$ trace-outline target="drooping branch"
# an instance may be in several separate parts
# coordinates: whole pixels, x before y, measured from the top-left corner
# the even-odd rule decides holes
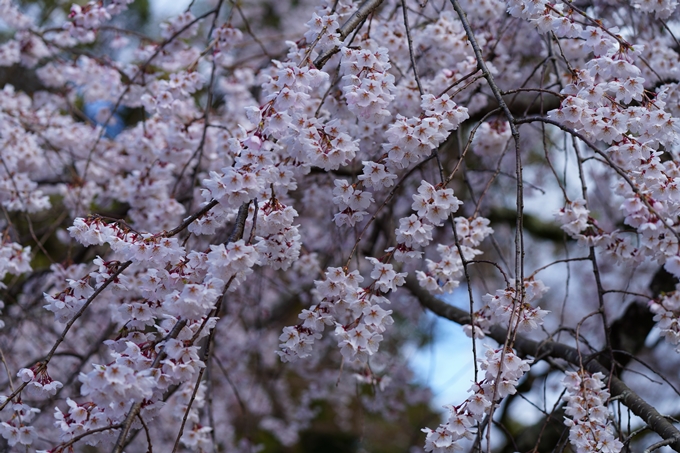
[[[662,437],[676,451],[680,452],[680,431],[653,407],[632,390],[620,379],[610,374],[608,369],[596,360],[589,360],[578,353],[576,348],[555,341],[535,341],[518,334],[514,339],[514,348],[522,355],[544,359],[549,357],[562,359],[576,366],[581,366],[591,373],[600,372],[606,376],[612,396],[617,398],[635,414],[644,420],[650,428]],[[422,288],[414,277],[408,276],[405,286],[419,301],[422,306],[428,309],[438,316],[445,318],[462,325],[470,324],[471,320],[469,313],[438,299]],[[505,343],[507,335],[507,328],[496,324],[490,330],[489,336],[501,344]]]

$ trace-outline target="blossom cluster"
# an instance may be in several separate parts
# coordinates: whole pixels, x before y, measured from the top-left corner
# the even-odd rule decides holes
[[[33,397],[42,397],[54,395],[59,389],[63,387],[62,383],[51,378],[43,364],[39,363],[30,368],[22,368],[17,374],[21,381],[29,384],[25,388],[26,395]]]
[[[656,325],[660,330],[661,335],[680,352],[680,294],[677,290],[673,292],[662,294],[658,300],[653,300],[649,302],[650,311],[654,314],[654,320],[657,324]]]
[[[169,80],[159,80],[152,83],[147,86],[147,93],[141,97],[141,101],[148,112],[153,114],[157,112],[161,118],[168,118],[173,116],[186,109],[182,103],[191,102],[191,95],[201,88],[203,83],[199,72],[186,72],[182,73],[174,73]]]
[[[95,40],[96,35],[93,30],[97,28],[104,23],[110,20],[113,15],[119,14],[127,9],[127,5],[134,0],[115,0],[106,6],[99,2],[92,1],[88,3],[83,7],[77,4],[72,5],[69,16],[70,22],[65,23],[65,28],[71,36],[81,43],[89,43]]]
[[[489,220],[479,216],[471,220],[458,216],[454,221],[459,244],[453,245],[437,244],[437,251],[441,258],[438,262],[426,258],[427,271],[416,271],[416,276],[421,286],[434,294],[445,292],[449,293],[459,286],[464,270],[463,259],[468,262],[483,252],[477,248],[485,238],[493,232],[489,225]],[[406,232],[411,231],[421,237],[428,232],[426,223],[419,223],[418,229],[414,231],[410,223],[403,223],[397,231],[397,241],[400,236],[407,238]],[[408,258],[419,257],[421,252],[413,251],[410,245],[401,242],[394,256],[398,258],[400,253]],[[422,241],[418,245],[428,245]],[[403,231],[405,226],[409,230]]]
[[[448,218],[450,214],[457,211],[462,202],[453,195],[453,189],[448,189],[440,188],[433,186],[426,181],[422,181],[418,189],[418,193],[413,195],[413,200],[412,209],[417,212],[418,217],[426,220],[431,224],[435,226],[441,226],[443,222]]]
[[[434,51],[428,54],[428,58],[432,59],[435,67],[454,67],[465,57],[473,55],[473,51],[467,40],[463,26],[453,10],[444,10],[437,18],[437,20],[427,25],[417,41],[418,45],[425,47],[432,46]],[[484,40],[480,40],[480,46],[485,44]]]
[[[541,33],[552,32],[559,37],[572,61],[569,77],[564,79],[560,108],[549,113],[549,117],[564,127],[590,140],[589,146],[620,175],[612,184],[615,193],[621,200],[619,207],[624,223],[635,230],[636,236],[617,230],[604,228],[590,216],[590,208],[583,198],[570,201],[555,215],[564,231],[584,245],[598,247],[615,260],[637,264],[647,258],[655,261],[676,277],[680,276],[678,252],[678,212],[677,179],[679,174],[675,156],[679,126],[676,118],[674,84],[655,86],[652,81],[661,77],[659,71],[670,76],[672,72],[661,56],[648,60],[652,54],[648,46],[658,45],[660,41],[653,39],[630,43],[626,34],[594,22],[580,22],[577,17],[588,17],[589,13],[572,8],[565,4],[552,5],[544,1],[513,1],[509,10],[512,15],[529,20]],[[649,304],[658,328],[671,344],[677,345],[677,310],[674,292],[662,295]],[[635,7],[658,18],[668,18],[678,3],[670,2],[634,2]],[[592,143],[604,143],[606,149],[601,153]],[[666,58],[676,59],[677,55],[665,53]]]
[[[503,290],[497,290],[495,294],[487,294],[482,298],[484,306],[473,314],[473,324],[465,326],[466,333],[471,337],[473,328],[475,338],[483,338],[490,327],[496,324],[506,325],[511,329],[521,332],[531,332],[543,324],[543,319],[549,312],[531,304],[536,303],[549,289],[540,280],[526,279],[523,284],[522,295],[518,295],[513,287],[509,287]]]
[[[318,39],[318,43],[320,47],[327,48],[333,46],[337,46],[342,45],[337,30],[339,27],[338,18],[338,14],[334,13],[320,16],[315,12],[307,25],[309,29],[304,38],[311,43]]]
[[[480,124],[475,134],[473,142],[473,151],[483,157],[491,158],[500,155],[511,137],[511,131],[507,121],[495,121],[493,122],[484,122]]]
[[[578,240],[580,244],[585,244],[589,246],[604,244],[615,244],[616,240],[616,234],[609,234],[605,232],[600,228],[595,220],[590,217],[590,212],[583,197],[575,200],[567,202],[565,207],[554,213],[555,217],[562,229],[571,237]]]
[[[391,316],[393,310],[386,310],[380,305],[390,302],[383,296],[404,284],[405,273],[397,273],[391,264],[385,263],[375,258],[367,258],[374,265],[370,276],[374,281],[368,286],[363,288],[359,286],[364,279],[357,271],[347,272],[340,268],[329,268],[325,274],[325,280],[315,280],[316,295],[320,303],[302,311],[298,318],[303,320],[302,324],[285,328],[280,338],[282,349],[278,353],[285,362],[298,358],[303,358],[310,355],[315,340],[320,339],[326,325],[335,327],[335,333],[342,357],[350,363],[356,361],[365,363],[369,356],[377,352],[386,327],[394,322]]]
[[[187,255],[176,239],[165,234],[155,235],[133,232],[116,224],[107,223],[98,218],[78,219],[69,230],[74,237],[86,244],[108,244],[120,260],[106,262],[99,258],[94,262],[98,268],[79,280],[68,280],[69,288],[53,296],[46,293],[47,307],[61,323],[68,321],[92,299],[96,289],[111,282],[122,260],[132,263],[138,268],[136,276],[116,276],[113,291],[128,295],[121,304],[112,306],[112,318],[126,326],[128,334],[116,340],[106,341],[114,361],[100,365],[93,365],[93,370],[80,376],[82,396],[88,398],[88,403],[72,406],[69,416],[56,411],[62,432],[61,440],[66,441],[85,431],[105,426],[112,420],[123,420],[136,401],[147,401],[144,411],[150,415],[156,410],[164,393],[169,387],[189,381],[205,366],[193,341],[206,336],[217,320],[209,317],[224,291],[237,288],[259,260],[259,252],[241,239],[227,244],[211,245],[209,252],[192,252]],[[209,432],[198,427],[189,433],[186,441],[193,446],[204,445]],[[150,328],[167,337],[180,319],[190,321],[175,337],[161,343]],[[22,378],[32,385],[40,384],[43,392],[48,391],[46,379],[34,377],[26,369]],[[110,431],[89,438],[88,442],[95,443],[114,440]],[[276,231],[277,222],[266,218],[270,210],[266,209],[264,225],[269,225],[269,232]],[[84,410],[88,411],[79,419],[70,413]],[[129,297],[132,292],[137,292],[137,297]]]
[[[312,115],[309,91],[327,84],[328,74],[315,68],[305,65],[299,66],[291,62],[280,63],[277,69],[263,86],[266,96],[267,104],[256,112],[252,118],[256,124],[263,123],[262,133],[276,140],[286,148],[287,154],[295,159],[298,164],[320,167],[326,170],[334,170],[346,164],[355,157],[359,144],[349,135],[347,125],[339,121],[321,121]]]
[[[335,223],[339,226],[346,224],[353,227],[357,222],[361,222],[367,213],[367,209],[373,201],[371,192],[362,190],[349,183],[347,180],[335,180],[335,185],[333,202],[338,205],[339,211],[334,217]]]
[[[571,236],[576,237],[588,227],[589,217],[589,212],[586,206],[585,200],[581,198],[567,203],[566,207],[555,213],[556,220],[561,224],[561,228]]]
[[[563,397],[567,402],[565,423],[570,429],[569,438],[571,443],[576,449],[577,453],[597,452],[610,453],[618,453],[623,448],[623,443],[616,438],[614,434],[612,424],[609,419],[609,412],[606,406],[610,395],[603,381],[605,376],[601,373],[591,374],[582,370],[578,372],[567,372],[563,382],[568,393]]]
[[[255,246],[261,263],[270,265],[275,269],[287,270],[300,256],[301,240],[297,225],[293,225],[294,219],[298,214],[293,207],[283,205],[276,198],[266,202],[258,213],[258,232],[260,236],[256,237],[257,242]]]
[[[10,411],[3,412],[2,419],[0,423],[0,434],[7,442],[10,447],[18,445],[24,448],[33,444],[38,435],[35,427],[30,425],[34,420],[36,415],[40,410],[20,402],[15,402],[10,405],[11,411],[11,417],[7,418]],[[4,395],[0,400],[3,404],[7,402],[7,399]]]
[[[394,84],[395,78],[389,71],[390,67],[387,48],[354,50],[350,48],[345,48],[342,57],[341,69],[345,74],[343,78],[343,91],[349,109],[365,121],[381,123],[392,115],[386,108],[393,99]]]
[[[263,190],[263,182],[249,166],[244,166],[239,168],[231,167],[224,167],[221,172],[212,171],[209,179],[204,180],[204,185],[209,191],[206,195],[219,201],[224,207],[233,208],[237,208],[242,204],[256,197]]]
[[[567,7],[542,9],[541,1],[531,7],[521,2],[510,12],[537,22],[539,29],[555,30],[559,35],[570,38],[580,37],[585,41],[581,51],[584,61],[582,68],[573,68],[572,79],[560,93],[564,96],[560,108],[549,113],[550,118],[594,140],[600,140],[609,146],[605,152],[608,159],[626,178],[615,185],[616,194],[624,198],[621,209],[625,216],[625,223],[637,230],[641,244],[635,248],[616,231],[606,232],[589,219],[587,207],[582,199],[573,201],[557,216],[566,231],[581,242],[602,246],[610,255],[623,260],[639,260],[647,256],[662,263],[677,255],[677,239],[668,229],[673,229],[678,211],[676,192],[677,166],[673,160],[662,161],[662,147],[672,147],[677,140],[678,123],[667,110],[667,88],[662,89],[652,95],[644,93],[645,79],[636,61],[642,60],[643,44],[632,45],[597,25],[583,26],[569,20],[576,12]],[[585,52],[593,52],[592,58]]]
[[[386,166],[389,171],[404,168],[420,160],[427,155],[444,141],[450,132],[457,129],[459,125],[469,117],[467,109],[452,101],[447,94],[437,97],[431,94],[426,94],[421,97],[421,108],[425,114],[420,117],[412,117],[408,118],[397,114],[396,121],[389,126],[385,134],[387,141],[382,146],[387,155]]]
[[[46,162],[36,136],[23,128],[15,116],[25,109],[30,108],[31,102],[30,98],[22,93],[16,93],[12,86],[6,85],[3,89],[0,98],[0,146],[4,148],[12,147],[16,152],[0,154],[0,205],[10,211],[21,211],[33,213],[48,209],[51,205],[48,197],[35,181],[40,176],[41,168]]]
[[[11,411],[2,413],[0,425],[0,434],[7,442],[12,447],[18,444],[25,446],[32,445],[39,435],[38,431],[31,424],[37,414],[41,412],[40,409],[21,402],[13,402],[10,407]],[[52,396],[63,387],[62,383],[51,378],[47,371],[47,367],[42,362],[29,369],[23,368],[16,374],[22,382],[27,384],[24,389],[25,395],[31,398],[44,398]],[[0,399],[0,403],[8,403],[7,398],[3,395]]]
[[[192,336],[203,337],[206,333],[200,334],[200,322],[183,327],[177,338],[162,342],[141,341],[142,333],[131,336],[137,341],[107,340],[114,361],[100,365],[94,364],[90,372],[80,373],[81,395],[88,398],[88,402],[80,404],[73,400],[67,398],[68,414],[62,412],[59,408],[55,408],[55,425],[60,429],[62,441],[67,441],[87,431],[108,426],[114,420],[123,421],[135,401],[146,401],[142,412],[149,420],[153,419],[164,404],[162,398],[165,391],[173,385],[178,385],[191,379],[205,365],[198,356],[198,347],[185,344]],[[105,444],[115,440],[117,433],[112,430],[104,430],[86,438],[89,445]],[[152,366],[154,359],[158,354],[162,354],[158,368]]]
[[[23,247],[19,244],[14,242],[8,242],[0,244],[0,280],[3,280],[8,273],[14,275],[20,275],[31,270],[30,262],[31,260],[31,247]],[[0,288],[4,285],[0,282]]]

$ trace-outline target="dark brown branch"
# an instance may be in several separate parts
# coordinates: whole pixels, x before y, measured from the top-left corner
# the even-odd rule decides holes
[[[227,243],[235,242],[243,238],[243,235],[248,214],[251,201],[249,201],[242,204],[239,208],[235,224],[233,229],[227,241]]]
[[[508,94],[504,94],[504,99],[508,98],[507,105],[510,111],[515,117],[519,117],[529,115],[542,115],[551,110],[559,108],[561,101],[559,97],[544,92],[541,96],[522,93],[515,97]],[[472,114],[466,122],[478,122],[487,114],[499,108],[498,103],[493,99],[482,109]]]

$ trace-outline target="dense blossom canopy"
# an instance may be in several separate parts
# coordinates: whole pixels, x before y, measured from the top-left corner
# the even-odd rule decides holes
[[[680,23],[675,0],[449,0],[322,0],[268,1],[198,0],[147,34],[128,26],[133,0],[103,0],[41,9],[42,3],[0,0],[0,79],[0,276],[1,322],[0,434],[5,451],[79,451],[89,444],[101,451],[293,451],[321,419],[335,430],[355,433],[362,450],[446,453],[471,448],[510,451],[538,448],[542,433],[523,443],[511,410],[519,393],[531,403],[536,421],[551,412],[563,434],[549,448],[569,442],[575,452],[619,452],[631,445],[680,450],[676,415],[680,332],[680,153]],[[403,352],[422,338],[422,319],[427,310],[463,326],[475,373],[466,399],[446,404],[444,417],[403,422],[409,412],[429,404],[428,390],[414,381]],[[357,425],[356,415],[366,422],[391,426],[389,440]]]

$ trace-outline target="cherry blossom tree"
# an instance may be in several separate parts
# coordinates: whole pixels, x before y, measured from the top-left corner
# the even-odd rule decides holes
[[[680,17],[675,0],[290,0],[193,0],[182,13],[147,31],[128,19],[133,0],[107,0],[51,5],[0,0],[2,90],[0,94],[0,361],[0,433],[3,451],[219,452],[404,451],[544,451],[609,452],[668,449],[680,451],[678,352],[680,348],[680,147]],[[426,340],[423,323],[432,314],[455,324],[468,335],[473,377],[467,396],[432,413],[428,388],[415,382],[404,351]]]

